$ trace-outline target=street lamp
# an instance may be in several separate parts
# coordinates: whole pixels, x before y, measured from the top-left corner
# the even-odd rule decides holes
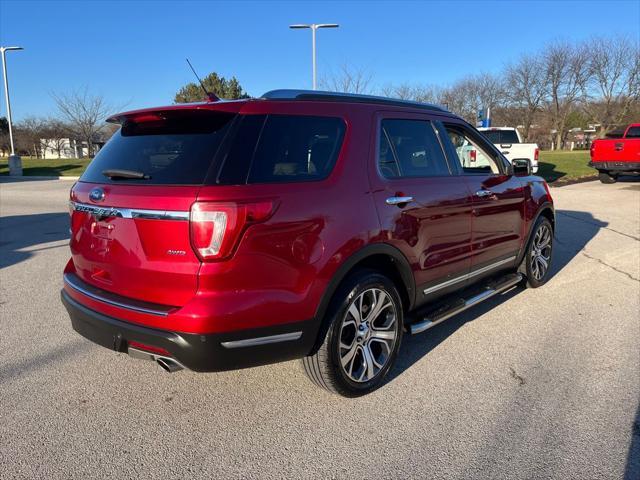
[[[0,47],[0,51],[2,58],[3,73],[5,94],[7,113],[7,117],[10,141],[11,152],[9,158],[9,175],[22,176],[22,166],[20,157],[15,154],[12,126],[12,122],[9,91],[5,52],[13,50],[23,50],[23,47],[12,46],[14,47]]]
[[[288,27],[294,29],[311,29],[312,33],[312,82],[313,90],[316,90],[316,33],[317,29],[324,28],[337,28],[340,26],[337,24],[295,24]]]

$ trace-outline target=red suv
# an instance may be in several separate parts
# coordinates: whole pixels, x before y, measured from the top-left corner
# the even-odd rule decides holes
[[[437,106],[376,97],[278,89],[258,99],[187,104],[122,113],[108,119],[122,126],[96,157],[70,193],[71,257],[64,271],[62,298],[77,332],[100,345],[141,358],[154,360],[167,370],[219,371],[300,358],[309,377],[319,386],[346,396],[363,395],[379,386],[396,360],[403,332],[418,333],[495,294],[523,283],[537,288],[549,277],[555,220],[552,200],[544,180],[531,175],[531,166],[526,158],[509,163],[478,131],[458,117]]]

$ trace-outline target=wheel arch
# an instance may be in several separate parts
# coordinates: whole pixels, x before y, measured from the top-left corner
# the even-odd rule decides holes
[[[556,226],[556,217],[554,207],[551,202],[545,202],[539,208],[535,216],[530,223],[525,242],[523,242],[521,250],[516,261],[516,265],[520,265],[531,240],[531,236],[534,228],[538,220],[542,216],[548,219],[552,226],[553,233],[555,236]]]
[[[321,345],[330,325],[325,317],[332,298],[340,286],[351,273],[359,269],[369,269],[377,271],[387,276],[395,285],[401,298],[404,310],[409,311],[415,305],[415,282],[409,261],[400,250],[386,243],[379,243],[366,246],[359,250],[342,263],[333,276],[326,289],[316,310],[315,318],[318,323],[318,332],[312,353]]]

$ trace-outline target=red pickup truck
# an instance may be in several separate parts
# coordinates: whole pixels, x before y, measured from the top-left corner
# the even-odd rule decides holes
[[[640,123],[636,123],[628,126],[621,136],[613,134],[607,138],[594,140],[591,146],[590,153],[591,160],[588,165],[598,170],[599,174],[599,178],[602,183],[616,183],[618,175],[625,174],[640,174]]]

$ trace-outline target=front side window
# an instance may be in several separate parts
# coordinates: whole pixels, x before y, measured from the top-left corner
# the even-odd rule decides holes
[[[495,159],[482,147],[464,130],[460,128],[446,125],[445,128],[448,135],[444,136],[450,140],[449,153],[457,159],[464,174],[500,174],[500,169]]]
[[[441,176],[450,174],[442,149],[430,122],[421,120],[384,119],[381,124],[378,159],[378,167],[382,177],[389,178],[420,177]]]

